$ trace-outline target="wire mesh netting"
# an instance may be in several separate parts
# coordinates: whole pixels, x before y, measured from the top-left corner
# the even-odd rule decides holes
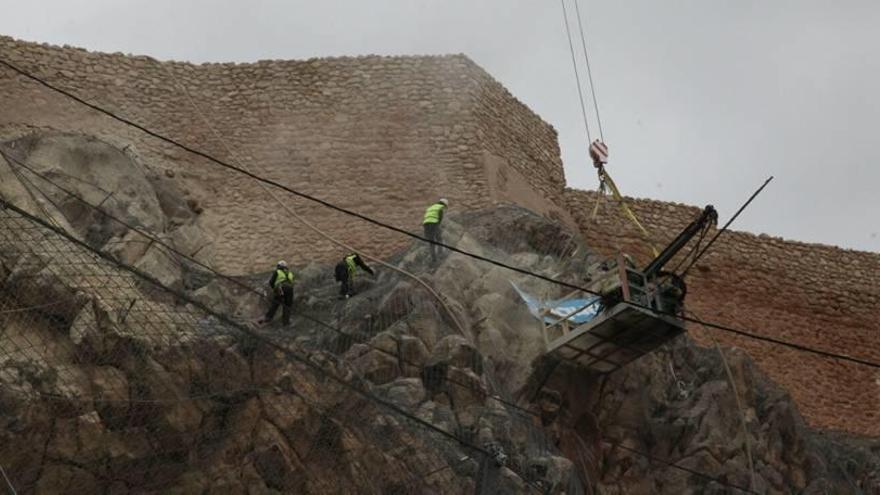
[[[560,474],[558,451],[540,427],[540,412],[519,405],[468,337],[454,328],[469,320],[468,310],[447,299],[455,314],[439,308],[434,296],[401,280],[376,310],[362,310],[355,304],[332,320],[297,310],[296,334],[252,327],[250,317],[233,319],[211,308],[74,236],[49,214],[46,220],[6,203],[0,228],[0,257],[3,273],[0,350],[5,427],[0,459],[14,487],[23,492],[119,489],[154,491],[233,487],[315,493],[458,493],[471,490],[492,494],[504,485],[524,491],[578,493],[578,480]],[[145,232],[127,225],[126,235],[133,233],[193,270],[212,271]],[[435,327],[446,359],[433,359],[422,341],[408,336],[417,327]],[[210,273],[234,289],[259,294],[253,283]],[[510,249],[521,238],[494,234],[497,249]],[[422,260],[403,256],[394,262],[411,268]],[[452,222],[452,242],[469,242]],[[382,284],[380,280],[358,281],[361,291]],[[571,239],[565,239],[559,253],[571,248]],[[40,178],[29,177],[32,187]]]

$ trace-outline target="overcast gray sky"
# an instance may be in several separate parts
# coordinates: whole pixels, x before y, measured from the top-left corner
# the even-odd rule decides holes
[[[880,132],[877,125],[880,118],[880,1],[749,0],[613,1],[580,0],[604,130],[612,155],[608,169],[625,194],[700,205],[714,203],[724,222],[769,174],[777,178],[733,227],[737,229],[880,252]],[[586,157],[586,142],[559,0],[250,0],[36,0],[29,2],[1,0],[0,33],[31,40],[189,61],[253,61],[266,58],[293,59],[339,55],[466,53],[558,130],[569,185],[594,189],[596,176]],[[590,108],[591,124],[595,133],[595,112]],[[566,0],[573,16],[573,0]]]

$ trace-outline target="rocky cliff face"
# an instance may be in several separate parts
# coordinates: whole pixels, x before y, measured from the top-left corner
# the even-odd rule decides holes
[[[688,336],[608,377],[589,377],[577,372],[562,373],[551,380],[551,386],[562,392],[562,408],[556,421],[574,428],[595,448],[589,465],[598,494],[705,493],[746,493],[729,485],[749,488],[758,493],[872,493],[880,491],[879,443],[875,440],[849,438],[808,428],[788,393],[767,379],[743,351],[723,348],[742,406],[738,406],[718,350],[696,346]],[[668,461],[685,469],[668,466]]]
[[[558,368],[539,392],[530,387],[542,367],[543,340],[538,327],[510,283],[539,295],[561,296],[560,288],[452,253],[431,265],[425,246],[413,245],[389,261],[418,275],[442,295],[442,303],[410,279],[381,267],[375,277],[357,277],[358,294],[348,301],[337,301],[331,265],[298,266],[296,317],[293,329],[252,326],[264,307],[263,297],[239,284],[262,288],[263,273],[233,282],[219,278],[44,184],[33,176],[3,168],[2,199],[71,232],[81,246],[10,208],[0,210],[0,464],[19,493],[586,493],[736,493],[735,485],[762,493],[880,493],[879,444],[866,439],[846,439],[807,428],[789,397],[755,368],[750,359],[737,350],[724,350],[742,405],[737,404],[718,352],[683,338],[609,376],[596,376],[577,369]],[[210,249],[198,249],[213,239],[199,227],[198,208],[173,188],[173,177],[143,172],[137,161],[103,143],[69,135],[43,135],[14,141],[19,159],[95,204],[114,191],[107,210],[210,265]],[[496,208],[450,217],[444,238],[458,247],[554,277],[579,282],[598,259],[566,229],[519,208]],[[134,273],[86,248],[101,249],[143,272]],[[40,157],[52,157],[58,167],[39,168]]]

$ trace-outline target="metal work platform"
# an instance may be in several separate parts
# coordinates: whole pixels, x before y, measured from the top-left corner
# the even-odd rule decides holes
[[[709,204],[676,238],[643,269],[637,269],[629,257],[620,253],[615,261],[607,261],[590,270],[587,289],[575,291],[559,299],[547,301],[529,295],[514,286],[528,306],[530,311],[540,322],[546,347],[546,355],[568,363],[602,373],[611,372],[654,350],[686,331],[681,317],[687,288],[681,275],[663,271],[663,267],[693,238],[698,236],[697,243],[690,252],[696,253],[701,242],[710,228],[717,223],[717,211]]]
[[[599,314],[587,324],[567,329],[562,325],[562,335],[554,340],[547,342],[547,352],[565,362],[603,373],[612,372],[638,358],[653,351],[662,344],[684,332],[684,328],[678,319],[662,315],[622,302]]]
[[[603,296],[586,296],[577,290],[562,299],[546,303],[538,312],[548,354],[568,363],[602,373],[611,372],[656,349],[664,343],[684,332],[684,323],[676,316],[680,311],[684,293],[683,285],[668,277],[656,277],[635,268],[622,254],[591,282],[591,289]]]

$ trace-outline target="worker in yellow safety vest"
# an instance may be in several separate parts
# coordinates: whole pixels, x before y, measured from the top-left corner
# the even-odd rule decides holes
[[[354,276],[358,267],[372,275],[375,273],[371,267],[369,267],[357,253],[351,253],[343,258],[336,266],[334,275],[336,280],[341,283],[339,299],[347,299],[354,295]]]
[[[278,262],[275,269],[269,279],[269,285],[273,295],[270,307],[265,317],[259,323],[270,323],[280,305],[282,308],[282,322],[284,326],[288,326],[290,322],[293,300],[293,287],[294,275],[289,269],[286,262],[282,260]]]
[[[432,243],[442,243],[441,226],[445,211],[449,204],[447,199],[443,198],[438,201],[427,208],[424,217],[423,222],[424,236],[427,240],[432,241],[430,248],[432,262],[436,262],[437,254],[440,250],[440,247]]]

